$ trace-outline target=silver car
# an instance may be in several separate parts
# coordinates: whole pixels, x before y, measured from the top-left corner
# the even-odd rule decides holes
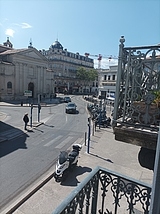
[[[75,103],[71,102],[69,102],[66,106],[66,111],[65,109],[66,113],[76,113],[77,112],[76,107],[77,107]]]

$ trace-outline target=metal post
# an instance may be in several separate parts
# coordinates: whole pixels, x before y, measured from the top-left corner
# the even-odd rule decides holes
[[[41,110],[40,101],[40,94],[38,94],[38,123],[40,120],[40,108]]]
[[[86,145],[87,132],[85,132],[85,147]]]
[[[119,51],[118,66],[117,78],[116,85],[116,89],[115,96],[116,98],[114,103],[114,107],[113,122],[113,128],[116,124],[116,122],[118,110],[118,106],[119,100],[118,101],[120,90],[120,84],[122,69],[122,64],[123,52],[124,44],[123,44],[125,41],[124,36],[121,36],[120,40]]]
[[[155,163],[154,168],[154,172],[152,188],[151,203],[149,214],[159,214],[160,212],[160,189],[159,191],[160,184],[160,129],[159,127],[158,138],[156,152]]]
[[[87,149],[87,153],[89,153],[90,142],[90,138],[91,128],[91,118],[89,116],[88,121],[88,142]]]
[[[33,104],[31,104],[31,110],[30,123],[30,127],[32,127],[32,116]]]
[[[93,122],[92,130],[92,134],[94,137],[95,126],[95,122]]]

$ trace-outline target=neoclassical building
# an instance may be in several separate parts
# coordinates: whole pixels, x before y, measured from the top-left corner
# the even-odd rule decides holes
[[[53,93],[52,83],[54,75],[52,71],[48,70],[48,60],[37,50],[31,46],[27,48],[23,49],[13,49],[11,44],[8,37],[6,43],[5,41],[4,45],[0,45],[0,100],[22,100],[26,99],[24,92],[27,90],[32,91],[32,95],[31,98],[36,98],[40,95]]]
[[[49,48],[48,50],[40,50],[43,56],[44,56],[48,59],[49,63],[49,69],[53,71],[54,72],[54,76],[55,82],[54,81],[55,91],[57,92],[61,92],[68,91],[69,93],[78,92],[83,92],[86,88],[83,83],[83,82],[77,79],[76,76],[77,70],[81,67],[85,68],[86,70],[93,69],[94,67],[94,63],[93,59],[89,58],[90,57],[83,56],[78,53],[73,53],[66,50],[68,49],[64,49],[60,42],[57,39]],[[87,87],[88,91],[90,90],[89,86]],[[94,87],[93,83],[91,87]]]
[[[7,41],[0,45],[0,100],[26,100],[25,91],[32,91],[32,98],[37,99],[39,94],[41,98],[42,97],[49,97],[53,94],[57,92],[62,92],[66,91],[70,93],[81,93],[85,90],[91,91],[91,88],[95,88],[93,84],[86,87],[83,81],[76,78],[76,73],[79,68],[82,67],[86,69],[93,69],[94,67],[93,59],[73,53],[67,51],[67,49],[63,49],[62,45],[57,41],[52,45],[50,46],[49,50],[41,50],[39,51],[30,44],[28,48],[20,49],[14,49],[12,44],[7,37]]]

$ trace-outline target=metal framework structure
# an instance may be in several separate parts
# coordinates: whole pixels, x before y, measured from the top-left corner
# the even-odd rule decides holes
[[[148,214],[150,205],[151,193],[151,187],[147,184],[145,184],[139,181],[134,180],[130,178],[100,167],[98,167],[93,170],[85,180],[80,184],[78,186],[62,203],[59,207],[56,208],[52,214],[81,214],[83,213],[88,214],[90,213],[95,214],[99,213],[100,214],[116,214],[121,213],[126,214],[137,213],[141,213]]]
[[[153,46],[137,47],[124,47],[125,40],[122,36],[120,40],[119,51],[118,68],[116,88],[116,98],[114,106],[113,122],[113,126],[115,134],[117,140],[121,140],[125,142],[136,144],[142,146],[153,149],[155,149],[158,136],[158,127],[160,120],[160,97],[156,99],[156,94],[160,96],[160,45]],[[144,136],[142,133],[143,130]],[[127,133],[126,135],[123,133]],[[151,144],[151,140],[153,143]]]

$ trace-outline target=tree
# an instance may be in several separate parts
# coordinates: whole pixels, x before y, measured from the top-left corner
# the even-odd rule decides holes
[[[85,69],[83,68],[79,68],[77,71],[77,78],[83,80],[87,80],[87,74]]]
[[[97,71],[95,69],[87,70],[83,69],[85,68],[79,68],[77,72],[77,78],[78,78],[87,82],[93,81],[97,79],[98,75]]]
[[[97,70],[93,69],[92,69],[87,72],[88,76],[88,80],[91,81],[95,81],[98,77],[98,75]]]

